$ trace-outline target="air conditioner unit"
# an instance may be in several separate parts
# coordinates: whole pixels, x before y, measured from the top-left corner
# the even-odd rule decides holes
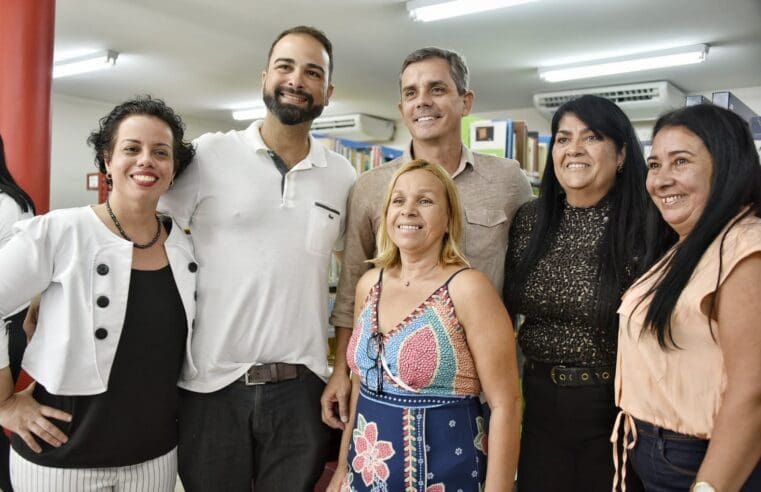
[[[685,95],[677,87],[666,81],[593,88],[586,88],[574,90],[535,94],[533,97],[534,105],[544,116],[550,119],[556,110],[564,103],[580,96],[590,94],[607,98],[616,103],[627,115],[633,121],[646,121],[655,119],[664,112],[684,105]]]
[[[390,141],[395,131],[395,125],[394,121],[364,114],[351,114],[349,115],[320,117],[314,120],[311,127],[311,131],[315,134],[327,136],[359,141],[373,142]]]

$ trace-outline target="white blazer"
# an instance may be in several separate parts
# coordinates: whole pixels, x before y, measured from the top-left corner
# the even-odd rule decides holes
[[[0,248],[9,241],[13,234],[13,225],[20,220],[33,217],[33,214],[31,210],[24,212],[17,202],[6,193],[0,191]],[[3,317],[7,317],[15,314],[28,306],[28,301],[19,306],[13,311],[0,316],[1,321]],[[0,329],[2,329],[3,324],[0,320]]]
[[[51,393],[61,395],[90,395],[105,392],[124,323],[132,264],[133,244],[111,233],[90,206],[78,208],[63,209],[17,223],[14,227],[16,234],[0,251],[0,317],[42,291],[37,329],[25,352],[22,367]],[[197,372],[190,357],[190,344],[195,315],[196,265],[191,241],[179,225],[174,223],[168,238],[164,243],[171,268],[185,310],[188,332],[182,379],[193,378]],[[8,366],[7,333],[0,329],[0,368]]]
[[[34,214],[30,211],[24,212],[15,200],[7,194],[0,191],[0,248],[13,236],[12,226],[18,221],[27,218],[31,218]]]

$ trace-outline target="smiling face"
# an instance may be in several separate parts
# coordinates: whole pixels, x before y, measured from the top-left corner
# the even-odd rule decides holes
[[[648,172],[646,184],[647,191],[664,219],[679,236],[681,241],[690,233],[702,215],[709,197],[714,164],[712,156],[701,139],[683,126],[662,128],[654,137],[651,154],[648,158]]]
[[[459,141],[461,129],[461,118],[470,112],[473,100],[473,92],[467,91],[462,95],[458,94],[455,82],[452,78],[448,61],[440,58],[429,58],[408,65],[401,76],[401,98],[399,109],[405,124],[415,141],[434,144],[447,139],[455,139]]]
[[[566,113],[560,120],[553,144],[552,156],[554,164],[553,168],[558,181],[565,192],[569,204],[578,207],[587,207],[594,206],[610,191],[614,184],[618,165],[624,161],[624,150],[617,151],[615,143],[609,138],[593,131],[573,113]]]
[[[321,43],[310,35],[297,33],[284,36],[273,48],[267,69],[262,74],[263,99],[269,111],[285,125],[295,125],[310,121],[319,116],[328,104],[333,88],[328,82],[329,66],[329,55]]]
[[[444,186],[429,170],[418,169],[399,175],[393,189],[386,217],[386,224],[389,237],[403,253],[424,253],[431,252],[438,257],[442,247],[442,240],[448,229],[449,215],[449,204]]]
[[[107,170],[111,175],[113,182],[112,195],[117,199],[158,201],[161,194],[167,190],[174,176],[173,135],[169,126],[159,118],[143,115],[135,115],[125,118],[119,125],[113,147],[105,162]]]

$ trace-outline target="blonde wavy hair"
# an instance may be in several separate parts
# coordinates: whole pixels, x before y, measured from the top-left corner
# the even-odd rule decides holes
[[[367,261],[381,268],[390,268],[401,264],[401,259],[398,247],[389,236],[386,219],[390,205],[393,190],[398,179],[403,174],[417,170],[424,170],[432,174],[444,187],[448,202],[448,231],[443,238],[443,244],[439,258],[439,264],[443,265],[458,264],[470,265],[462,251],[460,244],[462,233],[462,209],[457,188],[449,174],[440,165],[420,159],[416,159],[403,165],[394,174],[389,184],[384,200],[383,211],[376,240],[377,256]]]

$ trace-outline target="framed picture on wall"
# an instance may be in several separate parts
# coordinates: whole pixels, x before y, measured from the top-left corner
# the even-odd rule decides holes
[[[99,190],[99,179],[100,173],[88,173],[86,176],[86,189],[95,191]]]

